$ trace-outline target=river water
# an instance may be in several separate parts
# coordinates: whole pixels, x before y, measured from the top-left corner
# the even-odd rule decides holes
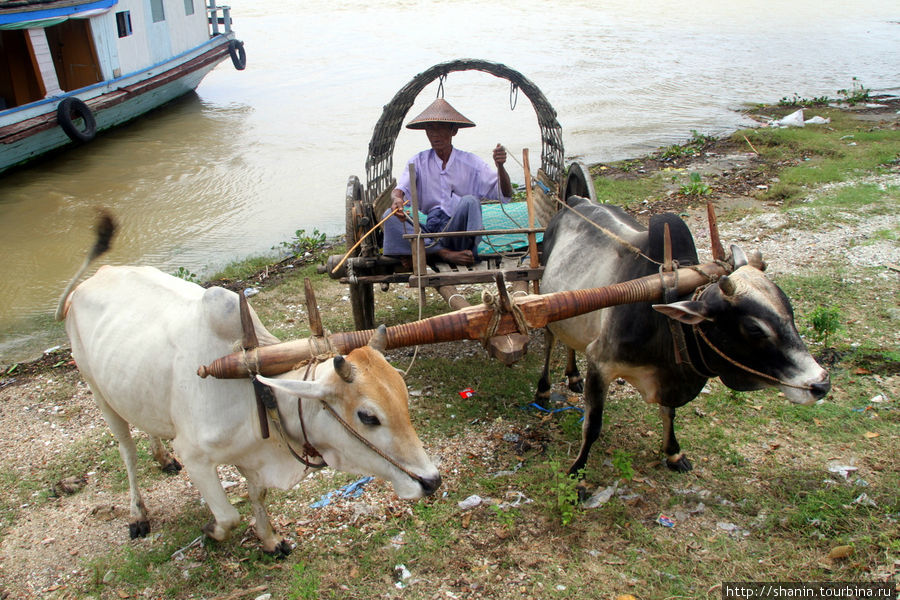
[[[0,247],[3,277],[0,289],[0,365],[24,359],[60,340],[60,328],[44,336],[60,291],[84,258],[98,206],[113,210],[122,227],[106,263],[154,265],[172,274],[182,267],[203,277],[236,258],[267,253],[301,229],[336,235],[344,232],[344,190],[349,175],[364,180],[369,138],[383,107],[404,84],[433,64],[462,57],[498,61],[522,73],[539,87],[558,113],[567,159],[589,163],[626,158],[690,138],[691,130],[718,135],[746,124],[735,110],[748,103],[773,102],[784,96],[834,96],[856,78],[868,88],[896,92],[900,82],[900,9],[896,1],[791,0],[673,2],[669,0],[624,1],[456,0],[312,0],[307,2],[230,0],[235,30],[246,45],[249,66],[238,73],[227,60],[214,70],[193,94],[81,148],[0,178]],[[511,110],[509,83],[481,72],[453,72],[444,84],[445,97],[479,126],[461,131],[454,144],[489,159],[491,148],[500,141],[517,157],[529,147],[533,169],[539,160],[540,135],[533,109],[522,93]],[[396,145],[395,166],[427,143],[422,133],[402,129]],[[408,118],[415,115],[436,96],[436,83],[422,91]],[[514,180],[524,181],[519,164],[507,163]]]

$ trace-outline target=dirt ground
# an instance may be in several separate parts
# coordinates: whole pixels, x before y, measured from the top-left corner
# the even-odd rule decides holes
[[[83,561],[132,544],[124,533],[128,502],[127,490],[113,493],[96,486],[92,472],[59,474],[59,480],[46,482],[56,498],[31,509],[27,502],[19,507],[22,512],[15,523],[0,523],[0,599],[39,597],[72,583],[89,581],[99,575],[85,568]],[[6,442],[0,446],[2,464],[24,475],[42,469],[88,434],[103,430],[113,448],[114,444],[84,382],[76,370],[65,347],[0,376],[0,429],[6,433]],[[775,203],[751,217],[721,224],[722,240],[760,248],[775,272],[796,271],[840,255],[859,265],[900,265],[900,247],[891,241],[859,244],[876,230],[897,226],[897,216],[883,217],[825,232],[807,232],[776,227],[782,218]],[[636,177],[665,168],[682,168],[700,172],[713,189],[712,196],[720,212],[743,205],[761,207],[756,195],[769,184],[776,165],[767,164],[746,144],[722,140],[708,143],[697,156],[671,162],[650,158],[632,163],[628,171],[611,166],[593,168],[606,176]],[[146,504],[153,508],[157,529],[200,501],[184,471],[144,488]],[[638,218],[648,217],[650,212],[666,210],[684,214],[700,249],[709,247],[704,203],[673,192],[666,200],[647,207],[633,207]],[[491,454],[497,439],[478,440],[461,435],[440,449],[448,466],[467,448],[484,445],[485,454]],[[862,117],[897,128],[897,103],[887,108],[860,112]],[[887,174],[872,179],[872,183],[900,186],[900,165]],[[273,265],[268,278],[281,277],[286,265]],[[237,482],[238,475],[223,467],[222,478]],[[389,503],[391,497],[386,491],[377,495]],[[140,544],[153,545],[153,535]]]

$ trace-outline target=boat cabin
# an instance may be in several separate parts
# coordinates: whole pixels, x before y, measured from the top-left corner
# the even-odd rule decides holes
[[[210,20],[203,0],[0,0],[0,111],[118,78],[164,61],[198,46],[218,32],[218,17]],[[229,29],[230,23],[226,12],[225,25]]]

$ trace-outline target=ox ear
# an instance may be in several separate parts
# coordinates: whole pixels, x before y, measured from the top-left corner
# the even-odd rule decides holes
[[[256,378],[262,383],[272,388],[294,396],[313,399],[323,399],[327,396],[329,391],[324,384],[313,381],[306,381],[287,379],[275,379],[266,377],[256,374]]]
[[[694,325],[706,320],[711,320],[707,314],[706,307],[702,302],[692,301],[682,301],[669,304],[656,304],[652,305],[653,309],[677,321],[687,324]]]
[[[376,330],[370,339],[368,345],[372,348],[382,353],[386,350],[387,342],[386,327],[383,323]]]

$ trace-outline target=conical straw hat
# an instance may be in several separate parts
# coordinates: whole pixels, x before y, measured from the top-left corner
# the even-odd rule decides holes
[[[438,98],[420,114],[409,122],[406,127],[410,129],[425,129],[426,125],[433,123],[446,123],[454,125],[460,128],[469,127],[474,127],[475,123],[469,120],[450,105],[447,101],[442,98]]]

